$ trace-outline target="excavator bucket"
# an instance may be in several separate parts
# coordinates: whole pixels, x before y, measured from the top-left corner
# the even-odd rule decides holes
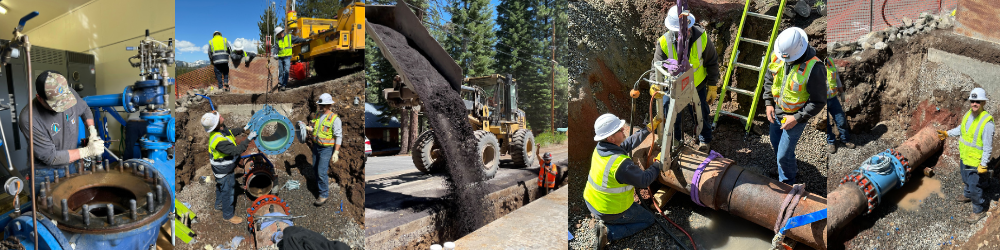
[[[373,24],[382,25],[402,34],[412,48],[420,52],[447,81],[454,91],[460,92],[464,76],[462,69],[437,41],[431,36],[426,27],[422,25],[420,20],[403,1],[399,1],[395,6],[387,5],[371,5],[366,7],[366,26],[370,27]],[[396,57],[399,53],[394,48],[383,43],[383,39],[375,32],[371,32],[366,29],[367,35],[372,38],[379,48],[381,52],[403,79],[404,84],[409,82],[404,72],[413,68],[406,65],[402,65]]]

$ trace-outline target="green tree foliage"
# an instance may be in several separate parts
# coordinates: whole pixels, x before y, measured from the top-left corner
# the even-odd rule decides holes
[[[401,110],[389,106],[382,94],[383,89],[392,88],[393,80],[397,73],[388,60],[383,57],[379,48],[371,38],[366,38],[365,62],[366,66],[365,70],[366,86],[366,102],[372,103],[380,107],[381,114],[379,118],[379,122],[387,122],[392,117],[397,117]],[[427,0],[421,1],[408,1],[415,13],[420,13],[425,11],[428,7]],[[369,4],[395,4],[395,1],[370,1]],[[423,9],[415,9],[411,6],[416,6]],[[428,17],[424,16],[425,21]]]
[[[267,36],[273,36],[274,28],[281,24],[281,19],[285,16],[281,13],[278,13],[275,5],[271,4],[260,16],[260,20],[257,24],[259,31],[259,40],[262,44],[265,41]],[[265,54],[265,50],[263,44],[257,48],[257,54],[261,55]]]
[[[451,16],[451,24],[453,28],[445,38],[442,45],[463,69],[466,76],[484,76],[494,73],[495,52],[493,46],[496,41],[494,30],[494,24],[493,9],[490,5],[490,0],[465,0],[463,1],[453,1],[446,9]]]
[[[328,0],[297,0],[295,10],[298,17],[322,18],[327,19],[331,19],[335,17],[341,9],[354,1]]]

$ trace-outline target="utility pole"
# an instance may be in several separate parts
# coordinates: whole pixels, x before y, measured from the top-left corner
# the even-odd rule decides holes
[[[555,15],[551,13],[552,17],[551,28],[552,26],[552,35],[551,48],[552,54],[551,61],[552,59],[551,85],[551,89],[550,93],[551,103],[550,108],[551,116],[551,120],[550,132],[555,133],[554,112],[554,103],[555,91],[554,87],[555,75],[556,71],[555,70],[556,61],[555,56],[556,41],[555,32]],[[549,6],[554,6],[553,4]]]

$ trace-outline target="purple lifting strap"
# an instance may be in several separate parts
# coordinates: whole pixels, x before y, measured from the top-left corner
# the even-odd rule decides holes
[[[723,156],[712,149],[709,154],[709,155],[699,166],[694,173],[692,180],[690,193],[692,201],[699,205],[704,207],[705,205],[700,202],[699,194],[698,190],[699,190],[698,184],[700,180],[700,177],[705,167],[709,165],[715,158],[720,158]]]

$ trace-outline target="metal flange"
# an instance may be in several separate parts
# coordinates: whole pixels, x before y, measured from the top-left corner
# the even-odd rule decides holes
[[[259,136],[253,142],[262,153],[269,155],[281,154],[287,150],[295,140],[295,134],[296,130],[291,121],[285,116],[277,112],[272,106],[265,104],[262,108],[253,114],[250,121],[252,125],[252,130],[256,132]],[[262,133],[264,128],[270,129],[269,125],[274,124],[273,131],[265,131],[269,134]]]
[[[270,194],[273,189],[274,185],[277,181],[277,176],[273,165],[265,155],[260,153],[244,156],[240,159],[239,163],[244,169],[243,189],[247,191],[247,198],[253,200],[264,195]]]
[[[259,215],[263,215],[269,213],[269,211],[265,211],[265,209],[272,208],[276,207],[282,209],[282,212],[286,215],[290,215],[290,209],[287,205],[285,201],[279,197],[275,195],[263,195],[255,200],[247,210],[248,215],[247,219],[249,228],[251,232],[256,232],[255,223],[255,217]]]

